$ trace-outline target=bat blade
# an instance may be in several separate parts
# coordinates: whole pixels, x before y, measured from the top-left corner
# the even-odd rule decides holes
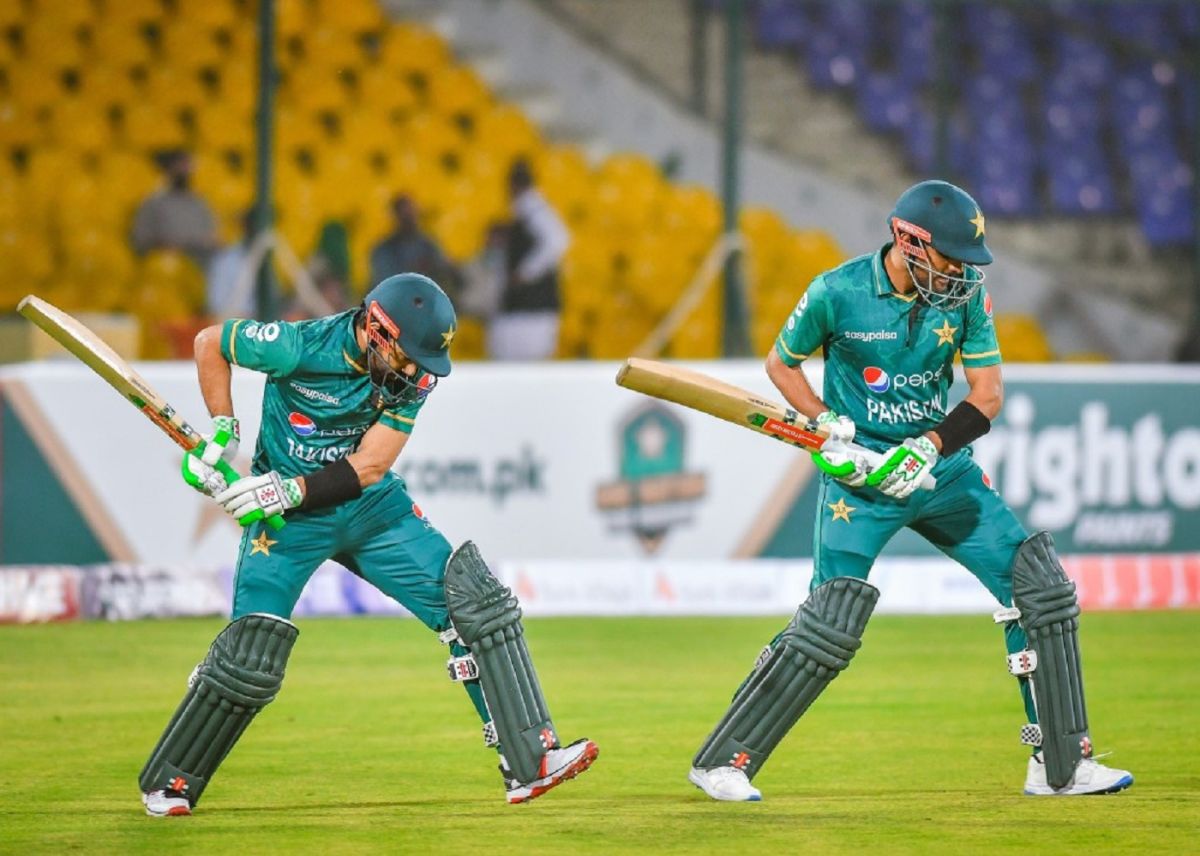
[[[812,421],[792,409],[762,398],[749,391],[705,374],[684,367],[641,358],[628,358],[618,371],[615,382],[622,387],[693,409],[810,451],[819,449],[827,437]],[[882,461],[882,455],[860,446],[854,446],[874,467]],[[925,475],[921,488],[933,489],[936,483],[932,475]]]

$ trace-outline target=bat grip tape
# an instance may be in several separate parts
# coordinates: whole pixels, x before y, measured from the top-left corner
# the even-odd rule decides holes
[[[225,460],[219,459],[214,468],[225,478],[227,485],[231,485],[243,477]],[[285,524],[284,517],[280,514],[275,514],[266,518],[266,523],[275,531],[282,529]],[[251,519],[244,521],[248,523],[254,522],[253,515],[262,515],[261,510],[257,510],[248,515]]]

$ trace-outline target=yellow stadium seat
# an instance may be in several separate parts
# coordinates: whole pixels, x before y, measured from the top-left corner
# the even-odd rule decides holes
[[[89,24],[93,20],[94,8],[92,3],[75,0],[38,0],[33,6],[34,20],[41,20],[50,19],[63,29],[72,29]]]
[[[115,197],[129,203],[139,202],[156,189],[160,179],[159,173],[150,157],[140,152],[118,149],[114,149],[106,152],[100,163],[100,177],[105,187],[109,188]]]
[[[327,26],[319,26],[302,35],[302,43],[304,47],[304,64],[328,74],[337,74],[355,70],[364,64],[364,54],[356,39],[348,32]]]
[[[80,88],[78,97],[100,109],[107,110],[115,106],[124,107],[143,97],[138,87],[134,82],[129,67],[107,63],[99,65],[89,63],[80,76]]]
[[[458,325],[451,350],[455,361],[462,361],[483,360],[486,356],[486,330],[483,324],[477,319],[466,316],[458,315]]]
[[[150,151],[185,146],[187,142],[186,135],[177,115],[171,108],[156,103],[143,102],[130,105],[124,112],[122,123],[123,138],[130,145]]]
[[[714,193],[706,188],[698,185],[680,185],[671,187],[665,194],[663,212],[663,224],[669,231],[695,234],[702,243],[709,245],[716,239],[722,229],[723,215],[721,204]]]
[[[31,66],[44,70],[59,70],[78,67],[83,64],[84,52],[83,44],[77,28],[68,22],[60,22],[55,18],[39,16],[24,28],[22,38],[25,62]]]
[[[25,21],[26,4],[21,0],[0,0],[0,28],[7,28],[21,25]]]
[[[388,25],[378,0],[316,0],[316,16],[322,25],[352,33],[359,33],[380,30]]]
[[[244,115],[251,115],[256,108],[258,79],[257,69],[251,58],[238,56],[229,60],[218,69],[220,100],[226,107]]]
[[[379,59],[382,66],[402,73],[426,77],[450,61],[450,52],[444,40],[432,30],[409,24],[395,24],[385,30],[380,46]]]
[[[53,104],[65,94],[60,75],[56,72],[29,63],[14,66],[7,70],[8,84],[8,101],[31,111]]]
[[[30,146],[39,140],[42,135],[32,108],[10,101],[0,102],[0,145],[9,146]]]
[[[173,0],[174,23],[184,22],[197,29],[214,29],[234,26],[240,23],[250,23],[241,20],[237,9],[231,0]]]
[[[197,72],[192,70],[177,69],[169,66],[153,68],[148,81],[146,95],[147,101],[162,110],[193,110],[201,108],[210,102],[210,98]]]
[[[251,150],[255,143],[255,127],[253,119],[223,108],[220,104],[210,104],[196,111],[194,117],[197,143],[202,147],[212,149],[224,149]]]
[[[77,151],[89,150],[94,151],[105,150],[110,147],[112,140],[112,130],[110,121],[102,108],[79,99],[62,100],[52,108],[50,114],[50,125],[51,137],[55,143],[64,148]]]
[[[389,69],[381,67],[372,67],[363,70],[358,76],[357,85],[357,101],[365,109],[393,120],[404,119],[413,114],[419,105],[417,94],[407,80]]]
[[[153,54],[150,43],[136,27],[126,22],[115,22],[103,18],[91,29],[89,38],[90,60],[84,72],[89,75],[91,67],[98,62],[126,65],[150,62]]]
[[[399,138],[413,151],[428,162],[438,164],[446,157],[457,156],[464,143],[463,135],[457,126],[441,115],[425,112],[415,116],[399,129]]]
[[[998,314],[993,318],[998,341],[1005,360],[1011,362],[1051,362],[1054,358],[1053,351],[1039,322],[1032,316],[1014,313]]]
[[[212,31],[204,25],[189,18],[181,17],[164,29],[160,36],[160,63],[164,66],[186,72],[191,72],[204,67],[219,67],[225,60],[225,52]],[[220,8],[222,3],[213,4],[215,8]]]
[[[52,248],[46,235],[42,232],[18,227],[0,229],[0,259],[4,262],[5,279],[14,280],[24,283],[27,291],[49,278],[54,270],[54,260]]]
[[[1083,363],[1107,363],[1112,361],[1112,358],[1106,353],[1091,351],[1079,351],[1064,355],[1059,359],[1066,362]]]
[[[487,86],[479,76],[466,65],[447,65],[431,71],[428,78],[428,104],[431,109],[447,117],[472,116],[486,107],[492,98]]]
[[[318,121],[310,112],[286,105],[280,105],[277,109],[275,119],[276,141],[279,146],[285,149],[307,148],[315,150],[324,144],[325,135]],[[249,124],[252,134],[254,121],[251,117]]]
[[[276,0],[276,24],[277,34],[283,39],[302,36],[312,28],[311,4],[307,0]]]
[[[138,26],[159,22],[164,16],[164,8],[160,0],[103,0],[101,13],[98,17],[102,20]]]

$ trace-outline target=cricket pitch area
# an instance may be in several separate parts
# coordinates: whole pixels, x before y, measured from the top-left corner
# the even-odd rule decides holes
[[[587,735],[601,746],[594,768],[529,805],[505,805],[501,779],[464,692],[445,678],[446,649],[416,621],[389,619],[304,619],[281,694],[257,719],[214,778],[193,818],[155,819],[143,815],[136,776],[222,621],[213,619],[0,627],[0,852],[160,853],[419,852],[498,854],[653,853],[764,853],[1181,852],[1193,850],[1200,810],[1200,671],[1195,664],[1200,612],[1085,613],[1081,638],[1089,715],[1097,751],[1136,776],[1134,787],[1114,797],[1036,798],[1021,795],[1027,751],[1016,740],[1023,719],[1015,684],[1006,672],[1001,634],[987,616],[875,616],[856,659],[800,721],[757,778],[763,803],[713,803],[685,780],[691,757],[763,647],[786,619],[533,619],[526,622],[530,648],[563,742]]]

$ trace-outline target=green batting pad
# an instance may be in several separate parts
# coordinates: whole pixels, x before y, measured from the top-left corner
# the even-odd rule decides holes
[[[241,617],[228,625],[217,637],[204,660],[189,679],[188,690],[142,771],[138,781],[143,793],[166,788],[181,791],[195,806],[211,777],[258,712],[275,698],[281,686],[288,657],[298,635],[298,629],[288,621],[261,612]]]
[[[693,766],[704,769],[727,765],[736,766],[752,778],[785,735],[836,675],[846,668],[861,644],[862,635],[880,594],[878,590],[864,581],[848,577],[837,577],[814,589],[774,644],[769,655],[760,660],[735,697],[728,711],[694,757]]]
[[[1084,696],[1078,634],[1080,608],[1077,600],[1075,584],[1069,580],[1059,561],[1049,532],[1039,532],[1025,540],[1018,549],[1013,565],[1013,603],[1021,612],[1020,623],[1027,635],[1029,647],[1037,654],[1037,668],[1030,676],[1043,737],[1043,749],[1048,783],[1060,789],[1070,783],[1079,760],[1092,754]]]
[[[468,540],[452,555],[447,565],[444,584],[450,618],[463,644],[471,649],[478,667],[484,696],[498,735],[502,752],[513,774],[524,784],[539,778],[541,761],[547,750],[559,745],[524,638],[517,598],[491,574],[474,544]]]

